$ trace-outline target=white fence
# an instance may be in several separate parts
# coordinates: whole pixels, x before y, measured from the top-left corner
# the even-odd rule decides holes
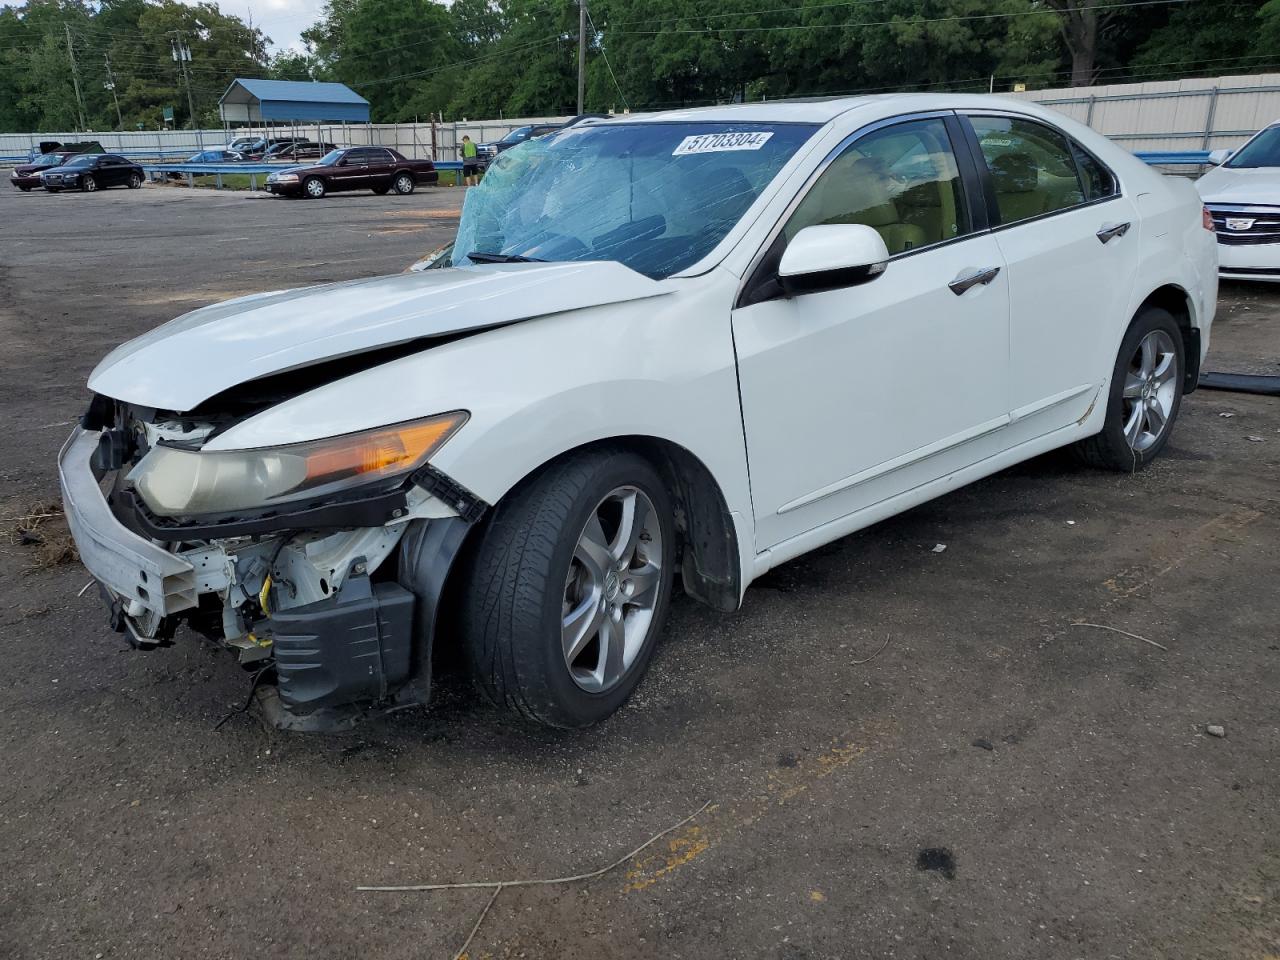
[[[1280,118],[1280,73],[1033,91],[1010,96],[1029,99],[1060,111],[1096,129],[1131,150],[1201,150],[1239,146],[1251,133]],[[412,157],[451,160],[460,159],[459,142],[465,133],[478,143],[494,141],[520,125],[567,119],[562,117],[538,117],[466,122],[352,125],[328,124],[273,128],[274,135],[294,134],[341,145],[376,143],[393,147]],[[228,142],[229,132],[219,129],[194,132],[189,130],[125,132],[0,134],[0,157],[24,155],[41,140],[74,141],[96,138],[107,150],[170,155],[215,147]],[[247,132],[236,128],[230,136]]]

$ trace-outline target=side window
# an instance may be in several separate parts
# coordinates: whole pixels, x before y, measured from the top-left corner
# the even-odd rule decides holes
[[[1042,123],[1017,118],[973,116],[969,118],[977,137],[980,149],[992,177],[1001,223],[1006,224],[1028,219],[1081,204],[1085,199],[1072,148],[1065,136]]]
[[[388,150],[377,148],[371,148],[369,151],[369,162],[374,163],[385,164],[394,162],[393,158]]]
[[[348,151],[345,155],[348,164],[364,164],[374,161],[370,150],[365,148],[358,148]]]
[[[865,224],[881,233],[891,256],[950,240],[970,231],[960,176],[945,124],[940,118],[903,122],[868,134],[847,147],[822,173],[786,223],[784,233],[788,241],[804,227],[822,224]]]
[[[1113,175],[1098,161],[1079,147],[1073,143],[1073,151],[1080,174],[1085,186],[1086,198],[1091,201],[1102,199],[1116,195],[1117,189]]]

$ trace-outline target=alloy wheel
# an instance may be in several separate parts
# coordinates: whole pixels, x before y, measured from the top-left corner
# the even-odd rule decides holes
[[[662,583],[663,533],[658,514],[649,496],[634,486],[616,487],[593,509],[578,539],[566,578],[562,607],[562,645],[564,661],[575,684],[589,693],[604,693],[617,685],[635,662],[648,639]]]
[[[97,190],[97,184],[95,178],[89,175],[84,175],[82,182],[82,189],[87,192],[92,192]]]
[[[1144,336],[1129,363],[1122,394],[1124,415],[1124,436],[1131,449],[1140,452],[1147,450],[1157,442],[1167,428],[1174,408],[1178,387],[1176,380],[1178,370],[1176,347],[1170,335],[1165,330],[1154,330]]]
[[[306,192],[310,197],[318,199],[324,197],[325,189],[323,183],[317,179],[308,180],[305,186]]]
[[[411,193],[413,188],[413,181],[407,176],[403,175],[396,180],[396,191],[402,195]]]

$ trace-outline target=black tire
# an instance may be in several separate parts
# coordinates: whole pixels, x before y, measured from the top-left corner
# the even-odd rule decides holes
[[[393,176],[392,187],[398,195],[408,195],[413,193],[415,186],[415,181],[413,175],[407,172],[402,171]]]
[[[138,189],[142,186],[143,180],[142,174],[135,171],[131,174],[127,184],[130,189]]]
[[[301,185],[301,190],[300,195],[305,198],[314,199],[320,199],[324,197],[327,191],[326,186],[322,178],[316,177],[308,177]]]
[[[29,192],[32,190],[32,186],[28,185],[19,185],[19,189],[23,192]]]
[[[1071,450],[1083,463],[1097,468],[1123,472],[1134,472],[1144,468],[1161,453],[1172,434],[1182,399],[1185,366],[1184,343],[1177,321],[1168,311],[1155,307],[1146,307],[1136,316],[1122,341],[1113,370],[1103,428],[1098,434],[1075,443]],[[1126,380],[1133,370],[1133,362],[1145,338],[1161,331],[1172,345],[1173,360],[1171,408],[1165,422],[1148,446],[1137,448],[1126,439],[1125,428],[1132,411],[1132,401],[1125,401],[1124,392]]]
[[[80,189],[84,192],[94,192],[99,188],[95,178],[90,174],[84,174],[81,178]]]
[[[45,190],[50,193],[54,193],[59,192],[63,188],[57,187],[45,187]]]
[[[582,728],[606,719],[628,699],[645,672],[665,619],[671,591],[675,534],[671,499],[661,479],[649,462],[629,451],[612,449],[588,452],[556,461],[509,493],[491,512],[463,561],[459,619],[473,676],[487,698],[524,719],[559,728]],[[633,661],[612,687],[597,693],[583,689],[571,674],[562,645],[562,616],[570,571],[580,535],[601,501],[620,487],[634,488],[648,496],[661,536],[660,576],[647,632]]]
[[[388,194],[391,188],[389,184],[388,185],[384,185],[372,187],[372,192],[376,195],[382,196]]]

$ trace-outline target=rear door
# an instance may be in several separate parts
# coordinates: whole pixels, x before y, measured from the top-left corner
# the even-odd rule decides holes
[[[385,148],[367,148],[366,185],[375,189],[390,188],[394,167],[394,159],[391,153]]]
[[[994,236],[1007,267],[1010,298],[1010,402],[1013,421],[1027,419],[1033,436],[1072,426],[1085,415],[1112,369],[1119,340],[1128,322],[1127,312],[1139,259],[1140,227],[1134,200],[1122,194],[1117,180],[1108,168],[1060,130],[1038,120],[1012,115],[971,113],[966,116],[966,126],[985,181]]]
[[[117,186],[126,184],[130,168],[128,162],[120,157],[112,155],[103,155],[98,162],[98,178],[100,186]]]

